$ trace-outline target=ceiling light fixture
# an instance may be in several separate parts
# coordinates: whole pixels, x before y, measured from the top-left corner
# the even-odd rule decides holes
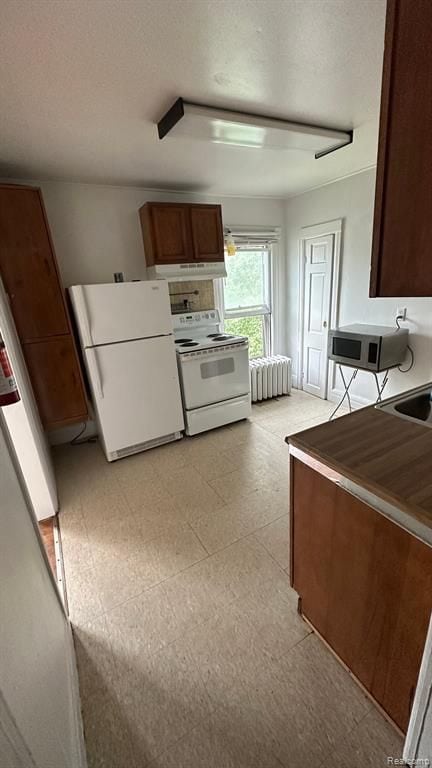
[[[345,131],[273,118],[198,104],[179,98],[157,124],[159,140],[168,136],[184,136],[237,146],[260,148],[291,149],[310,151],[314,153],[315,158],[319,158],[353,142],[353,131]]]

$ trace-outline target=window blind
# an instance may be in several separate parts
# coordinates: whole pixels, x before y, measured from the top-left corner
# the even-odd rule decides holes
[[[236,226],[224,228],[225,238],[230,232],[237,248],[252,249],[267,248],[271,245],[280,242],[280,228],[244,228]]]

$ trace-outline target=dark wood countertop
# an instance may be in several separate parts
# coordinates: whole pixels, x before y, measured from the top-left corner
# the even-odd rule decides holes
[[[390,502],[428,526],[432,531],[432,429],[391,415],[373,407],[368,407],[288,437],[287,442],[375,494],[385,501]]]

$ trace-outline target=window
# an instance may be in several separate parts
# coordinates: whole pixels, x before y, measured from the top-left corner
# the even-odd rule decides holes
[[[271,257],[271,246],[261,247],[251,245],[247,247],[239,248],[234,256],[226,256],[225,260],[227,273],[227,277],[223,280],[222,310],[224,319],[224,328],[227,333],[238,335],[244,335],[249,337],[250,353],[251,358],[269,355],[271,351],[271,293],[270,289]]]

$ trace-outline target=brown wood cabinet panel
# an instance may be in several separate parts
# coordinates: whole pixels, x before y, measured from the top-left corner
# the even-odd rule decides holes
[[[302,599],[302,611],[310,620],[321,634],[325,636],[327,629],[328,604],[330,591],[330,575],[335,507],[335,486],[330,483],[320,487],[322,493],[319,504],[319,509],[316,508],[316,473],[297,460],[293,460],[291,481],[293,493],[293,507],[291,539],[292,553],[292,585]]]
[[[88,417],[86,400],[74,345],[71,335],[67,335],[36,342],[23,344],[23,351],[43,424],[47,429],[52,429],[79,421],[85,421]]]
[[[69,331],[68,320],[65,308],[62,288],[59,280],[55,258],[53,253],[42,201],[39,189],[25,187],[0,186],[0,272],[11,303],[11,307],[18,333],[22,342],[27,342],[43,337],[65,334]]]
[[[302,612],[359,680],[402,730],[407,728],[411,703],[416,684],[432,606],[432,549],[421,542],[364,503],[298,460],[292,461],[292,503],[291,508],[293,585],[301,598]]]
[[[200,261],[224,261],[224,242],[221,211],[221,205],[193,205],[190,209],[192,236],[195,260]]]
[[[430,254],[430,244],[432,240],[432,147],[431,136],[432,114],[432,1],[424,0],[388,0],[383,73],[379,143],[376,188],[370,296],[432,296],[432,264]]]
[[[147,265],[158,264],[171,264],[186,263],[193,260],[193,253],[190,229],[189,206],[180,204],[152,204],[145,205],[141,210],[141,216]]]

